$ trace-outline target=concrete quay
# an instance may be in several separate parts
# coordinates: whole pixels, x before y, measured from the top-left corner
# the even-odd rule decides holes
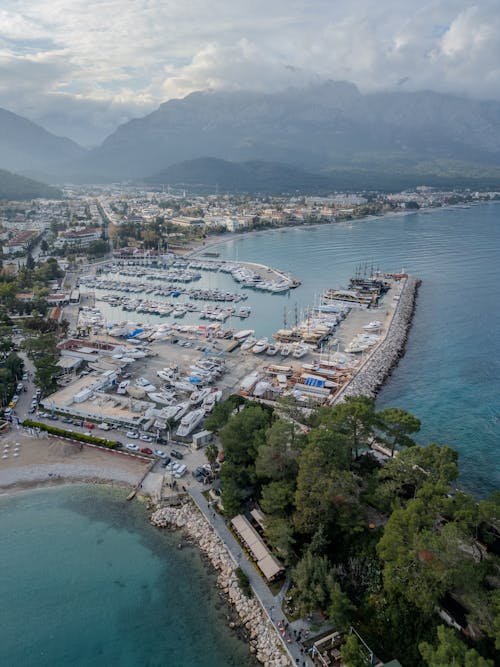
[[[413,317],[418,289],[421,283],[416,277],[408,276],[403,286],[391,321],[385,336],[373,350],[353,377],[336,396],[332,404],[336,404],[343,401],[347,396],[355,396],[362,395],[374,397],[404,353],[407,340]]]

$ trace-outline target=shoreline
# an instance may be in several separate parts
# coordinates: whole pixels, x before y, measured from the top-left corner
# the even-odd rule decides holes
[[[150,521],[154,527],[178,531],[182,531],[186,539],[197,547],[217,573],[217,586],[240,619],[240,626],[248,632],[249,637],[248,642],[251,652],[259,662],[269,667],[286,667],[292,664],[290,657],[286,655],[277,632],[255,595],[249,599],[242,593],[237,581],[236,572],[237,566],[225,545],[200,511],[189,500],[180,507],[161,507],[151,514]],[[229,622],[229,628],[236,629],[235,623]]]

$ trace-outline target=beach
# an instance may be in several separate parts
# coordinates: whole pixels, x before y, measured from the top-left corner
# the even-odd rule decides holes
[[[14,490],[50,484],[77,482],[111,483],[127,486],[135,486],[148,468],[148,463],[132,457],[92,447],[80,446],[80,444],[49,437],[36,438],[27,434],[21,429],[11,431],[0,438],[0,490]]]

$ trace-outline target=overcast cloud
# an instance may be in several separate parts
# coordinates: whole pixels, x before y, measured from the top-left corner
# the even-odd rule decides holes
[[[144,115],[168,99],[206,88],[247,88],[267,91],[323,79],[348,80],[356,83],[362,92],[398,88],[409,90],[429,89],[487,99],[500,99],[500,0],[431,0],[291,0],[2,0],[0,11],[0,106],[35,120],[56,133],[65,134],[86,144],[99,142],[119,124],[132,117]]]

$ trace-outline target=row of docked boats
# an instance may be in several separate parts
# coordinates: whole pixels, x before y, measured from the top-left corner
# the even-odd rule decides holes
[[[312,348],[308,345],[299,342],[292,344],[277,345],[269,341],[268,337],[264,337],[257,340],[253,335],[253,331],[249,330],[247,336],[241,336],[244,332],[240,332],[240,337],[243,341],[241,345],[241,350],[250,352],[257,355],[264,353],[269,356],[279,355],[284,358],[290,355],[296,358],[301,358],[311,351]],[[237,339],[238,334],[235,334],[233,338]]]

